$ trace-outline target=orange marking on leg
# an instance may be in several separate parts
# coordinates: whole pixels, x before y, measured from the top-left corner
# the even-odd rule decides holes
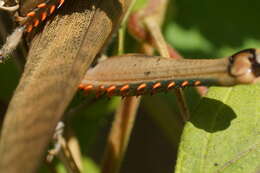
[[[50,15],[51,14],[55,11],[56,7],[57,6],[53,5],[50,7],[49,13],[50,11]]]
[[[27,28],[26,32],[28,32],[28,33],[32,31],[33,27],[32,25],[28,25]]]
[[[105,89],[104,85],[100,85],[99,88],[99,90],[103,90],[101,91],[105,90]]]
[[[120,93],[122,96],[126,96],[128,91],[129,91],[130,87],[128,84],[123,86],[120,88]]]
[[[141,91],[145,89],[147,86],[148,85],[144,83],[140,85],[139,85],[137,89],[137,91]]]
[[[181,87],[184,87],[190,84],[189,83],[188,81],[183,81],[181,85]]]
[[[77,87],[81,90],[83,90],[85,86],[84,84],[81,84]]]
[[[39,25],[40,21],[37,19],[35,19],[33,26],[36,27]]]
[[[125,85],[123,86],[122,86],[120,90],[122,92],[126,92],[124,91],[129,90],[130,86],[129,85]]]
[[[89,84],[87,85],[82,86],[84,91],[85,96],[86,95],[89,94],[92,89],[93,89],[93,85]]]
[[[89,91],[93,89],[93,85],[89,84],[85,86],[84,89],[85,91]]]
[[[38,4],[37,7],[39,8],[43,8],[47,6],[47,4],[45,3],[40,3],[42,4]]]
[[[152,95],[156,93],[157,89],[158,89],[163,85],[159,82],[157,83],[155,83],[152,87],[152,92],[151,93]]]
[[[43,12],[41,16],[41,20],[44,21],[47,17],[48,13],[47,15],[47,12]]]
[[[32,12],[27,13],[27,17],[34,17],[36,15],[35,11],[30,11]]]
[[[171,88],[175,87],[176,83],[174,82],[170,82],[167,87],[168,90],[173,89]]]
[[[58,7],[58,8],[63,5],[63,3],[66,1],[64,0],[60,0]]]
[[[116,89],[116,87],[117,86],[114,85],[110,86],[108,89],[107,87],[107,92],[108,96],[113,96],[114,93]]]
[[[195,81],[194,85],[196,86],[201,85],[201,81],[197,80],[198,81]]]
[[[137,89],[137,96],[140,95],[142,95],[143,94],[145,89],[147,86],[148,85],[144,83],[140,85],[139,85]]]
[[[98,88],[97,92],[96,93],[96,98],[98,98],[104,93],[105,89],[104,85],[100,85]]]
[[[160,82],[157,83],[153,85],[153,89],[157,89],[161,87],[162,86]]]

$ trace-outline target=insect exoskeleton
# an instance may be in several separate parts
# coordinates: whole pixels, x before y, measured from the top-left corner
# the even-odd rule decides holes
[[[18,11],[20,16],[16,16],[16,18],[19,22],[21,26],[17,27],[11,35],[7,37],[6,42],[2,47],[0,50],[0,63],[4,61],[15,49],[19,43],[21,39],[24,32],[30,32],[39,25],[42,21],[46,20],[47,16],[53,14],[55,10],[59,8],[64,4],[65,0],[42,0],[38,1],[23,1],[19,2],[19,6]]]
[[[242,84],[247,84],[257,82],[255,81],[259,80],[260,74],[260,50],[258,49],[245,49],[235,54],[230,57],[230,74],[235,77],[237,83]]]

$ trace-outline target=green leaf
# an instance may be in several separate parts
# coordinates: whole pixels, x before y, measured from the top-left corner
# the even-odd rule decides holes
[[[248,173],[260,171],[260,159],[260,85],[254,85],[250,86],[239,86],[231,88],[211,88],[206,98],[203,98],[195,111],[194,110],[190,121],[186,124],[179,149],[178,158],[176,168],[176,173]]]
[[[86,172],[95,173],[99,173],[100,171],[100,170],[97,164],[91,159],[87,157],[83,157],[82,163],[83,165],[83,169],[82,173]],[[62,164],[64,163],[59,163],[57,166],[57,172],[60,173],[67,173],[67,171],[64,165]]]
[[[84,170],[83,168],[83,173],[86,172],[94,173],[98,173],[100,172],[100,168],[98,166],[94,161],[87,157],[84,157],[83,164]]]

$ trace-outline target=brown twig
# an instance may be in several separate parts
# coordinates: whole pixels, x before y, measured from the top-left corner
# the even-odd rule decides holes
[[[71,152],[71,154],[73,158],[75,163],[80,171],[82,172],[83,168],[82,161],[82,154],[80,148],[79,142],[77,138],[71,128],[67,128],[66,132],[66,137],[67,145]]]
[[[156,22],[152,17],[147,17],[144,22],[145,22],[146,26],[150,33],[158,50],[163,57],[170,58],[170,54],[168,50],[168,46],[163,37],[159,26]],[[180,111],[183,121],[185,122],[189,119],[190,115],[189,111],[183,91],[181,88],[175,88],[174,90],[177,98],[177,102],[180,109]]]
[[[61,144],[61,151],[58,156],[62,161],[67,169],[70,173],[80,173],[81,171],[72,155],[71,151],[67,144],[66,140],[62,137],[58,137],[60,138],[58,139],[60,144]]]
[[[97,99],[96,98],[92,98],[94,99],[88,100],[87,99],[83,101],[78,105],[70,109],[66,112],[64,116],[65,120],[65,121],[69,121],[73,116],[85,109],[86,109],[96,103]]]
[[[13,58],[14,56],[14,63],[16,66],[20,74],[24,71],[23,70],[25,62],[25,58],[27,54],[27,47],[25,43],[25,41],[21,40],[21,41],[16,49],[11,55]],[[5,42],[10,33],[10,31],[13,31],[15,26],[13,22],[13,20],[11,20],[11,15],[10,17],[9,13],[1,13],[0,18],[0,39]]]
[[[151,15],[144,18],[144,23],[152,39],[152,41],[156,47],[162,57],[171,58],[170,55],[168,45],[165,40],[163,36],[161,31],[160,26],[157,21],[154,17],[155,16]],[[177,100],[179,108],[180,108],[180,112],[184,122],[185,122],[189,119],[190,115],[189,111],[184,95],[183,90],[179,88],[176,88],[175,91],[175,95],[177,96]],[[167,1],[165,1],[163,5],[167,5]]]
[[[80,160],[78,163],[78,155],[73,155],[74,152],[71,151],[71,147],[68,145],[70,144],[63,136],[64,129],[64,125],[63,122],[59,122],[55,130],[55,133],[53,137],[54,148],[50,150],[49,149],[49,153],[47,156],[47,160],[46,158],[47,163],[51,163],[55,155],[56,157],[56,154],[59,158],[64,164],[69,173],[80,173],[82,168]]]
[[[125,152],[127,147],[129,138],[132,130],[136,115],[137,109],[139,105],[140,99],[135,97],[128,97],[124,99],[123,99],[119,108],[117,111],[112,127],[106,148],[105,154],[103,159],[102,172],[103,173],[118,173],[121,166],[121,163],[124,157]]]
[[[102,173],[116,173],[120,171],[122,161],[124,158],[125,152],[127,148],[129,139],[131,134],[136,117],[140,101],[140,97],[126,97],[121,101],[121,105],[118,107],[113,123],[107,143],[102,165]],[[124,36],[125,28],[123,25],[119,33],[119,43],[118,50],[119,54],[123,54],[124,44]],[[135,4],[133,0],[132,5]],[[131,9],[130,7],[129,12]]]

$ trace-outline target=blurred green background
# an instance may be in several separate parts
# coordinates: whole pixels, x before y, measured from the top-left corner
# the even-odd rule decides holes
[[[259,9],[260,5],[260,0],[213,0],[209,1],[205,0],[171,0],[168,7],[166,19],[163,26],[163,30],[165,37],[169,43],[179,51],[184,57],[191,58],[212,58],[228,56],[243,48],[259,47],[260,43],[260,13]],[[176,160],[178,147],[182,130],[181,120],[174,95],[170,93],[143,97],[129,145],[122,167],[122,173],[138,173],[145,172],[156,173],[161,172],[168,173],[173,172]],[[71,128],[76,135],[78,137],[83,155],[83,161],[84,169],[92,173],[98,172],[106,140],[113,118],[113,114],[121,98],[114,98],[110,99],[104,98],[96,101],[68,120],[67,127]],[[11,59],[5,63],[0,65],[0,117],[3,118],[5,110],[11,98],[19,79],[21,73],[15,60]],[[186,97],[191,111],[193,111],[199,102],[200,98],[194,89],[190,88],[185,90]],[[127,35],[126,49],[125,52],[135,52],[137,48],[132,46],[137,44],[131,36]],[[77,93],[69,109],[74,107],[87,99],[82,93]],[[65,172],[63,166],[57,162],[57,167],[60,172]],[[142,5],[146,0],[137,0],[137,4],[136,9]],[[42,172],[49,172],[48,168],[43,165]],[[5,19],[5,14],[1,13],[0,17]]]

